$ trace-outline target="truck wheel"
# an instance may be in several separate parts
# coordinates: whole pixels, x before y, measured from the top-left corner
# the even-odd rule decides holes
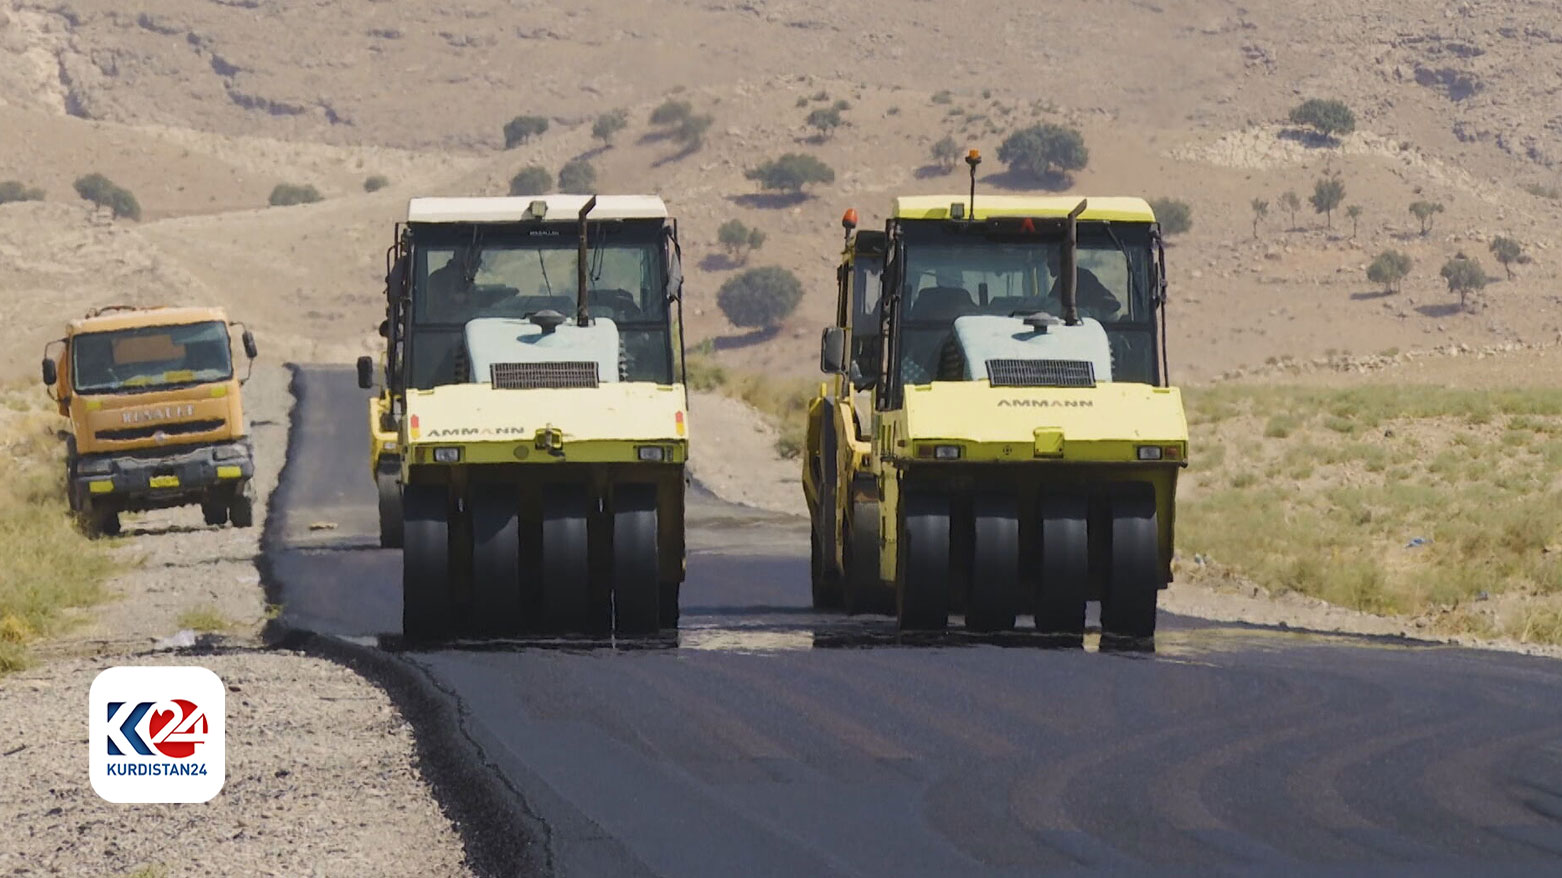
[[[588,497],[585,485],[549,485],[542,492],[542,529],[541,564],[543,623],[549,630],[562,633],[583,633],[591,620],[590,570],[588,544]]]
[[[428,642],[447,635],[451,627],[452,612],[449,592],[450,572],[450,515],[448,489],[445,485],[408,485],[404,491],[406,545],[403,554],[403,638],[410,643]]]
[[[200,504],[204,522],[207,526],[221,526],[227,523],[229,518],[229,502],[227,498],[219,496],[215,491],[205,495]]]
[[[473,551],[473,620],[482,631],[494,634],[512,635],[519,632],[523,623],[520,596],[520,548],[517,492],[513,484],[475,484],[471,490],[471,506]],[[384,522],[382,517],[382,543]]]
[[[1082,646],[1085,624],[1085,607],[1088,594],[1088,556],[1087,504],[1083,496],[1048,496],[1040,501],[1041,543],[1040,573],[1034,608],[1036,629],[1040,633],[1068,639]]]
[[[1153,496],[1141,495],[1116,499],[1112,505],[1111,566],[1102,603],[1102,636],[1140,640],[1154,638],[1159,577],[1158,520]]]
[[[254,490],[251,483],[247,482],[236,491],[228,503],[227,513],[228,518],[235,528],[248,528],[253,526],[254,520],[253,510],[254,502]]]
[[[617,637],[635,637],[656,633],[660,625],[660,604],[659,561],[657,547],[658,525],[655,485],[619,485],[614,492],[613,547],[612,575],[614,630]]]
[[[85,522],[89,534],[112,537],[121,534],[120,513],[116,509],[102,507],[89,502],[86,509]]]
[[[914,630],[941,631],[947,627],[950,568],[950,551],[949,504],[947,498],[932,495],[907,493],[903,499],[896,586],[898,628],[903,631]]]
[[[402,548],[404,539],[404,527],[401,490],[396,474],[383,472],[376,475],[380,536],[380,546],[384,548]]]
[[[1019,552],[1019,523],[1015,497],[984,493],[974,498],[972,563],[966,621],[968,629],[980,632],[1006,631],[1013,629],[1018,606]]]
[[[823,611],[840,609],[844,604],[841,582],[831,569],[829,561],[825,558],[821,540],[816,529],[810,528],[810,548],[811,600],[813,610]]]

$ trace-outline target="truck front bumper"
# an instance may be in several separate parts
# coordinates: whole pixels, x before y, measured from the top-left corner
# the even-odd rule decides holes
[[[216,488],[230,486],[236,491],[254,475],[252,449],[247,441],[201,446],[190,450],[142,456],[125,454],[89,455],[77,459],[71,489],[77,497],[129,511],[170,507],[198,501]]]

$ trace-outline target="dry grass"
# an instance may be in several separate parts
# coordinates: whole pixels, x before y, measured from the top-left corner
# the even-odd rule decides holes
[[[236,623],[222,614],[214,605],[187,608],[178,616],[177,623],[179,628],[204,633],[222,633],[235,627]]]
[[[1187,551],[1206,553],[1271,588],[1301,592],[1367,612],[1432,616],[1449,633],[1497,634],[1531,642],[1562,643],[1562,613],[1552,607],[1562,596],[1562,481],[1556,476],[1562,451],[1562,389],[1482,392],[1426,387],[1378,387],[1337,390],[1307,388],[1222,386],[1188,393],[1195,453],[1179,515],[1180,542]]]
[[[0,388],[0,458],[8,462],[4,479],[0,479],[0,556],[7,560],[0,568],[0,675],[26,665],[26,644],[60,630],[66,623],[66,609],[90,604],[102,598],[102,582],[114,566],[105,548],[85,538],[76,528],[64,502],[62,448],[54,434],[61,424],[35,386]]]
[[[802,454],[805,446],[807,406],[817,391],[817,380],[732,371],[700,354],[691,352],[687,358],[688,386],[693,390],[716,391],[749,404],[772,421],[780,433],[774,447],[783,458],[794,459]]]

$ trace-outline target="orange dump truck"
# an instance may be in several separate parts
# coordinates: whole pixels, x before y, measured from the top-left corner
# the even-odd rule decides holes
[[[72,427],[67,442],[67,486],[70,504],[91,531],[112,535],[120,530],[120,513],[200,504],[207,525],[246,527],[253,525],[253,457],[242,406],[241,380],[236,373],[233,328],[238,327],[240,348],[250,362],[257,355],[253,334],[230,321],[221,309],[112,306],[95,310],[69,323],[64,337],[48,344],[42,364],[42,381]]]

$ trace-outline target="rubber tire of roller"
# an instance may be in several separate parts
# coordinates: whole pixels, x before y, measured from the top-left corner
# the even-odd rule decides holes
[[[448,636],[452,626],[452,610],[450,592],[450,505],[447,485],[407,485],[403,492],[405,519],[405,546],[403,552],[403,639],[409,643],[424,643]]]
[[[1041,546],[1040,573],[1034,608],[1036,628],[1040,634],[1077,639],[1082,643],[1089,586],[1088,504],[1083,496],[1051,496],[1040,499],[1038,520],[1041,526]]]
[[[588,521],[590,506],[585,485],[562,484],[545,486],[542,491],[541,587],[544,628],[555,633],[576,634],[591,633],[591,592]]]
[[[375,476],[378,498],[379,530],[379,543],[382,548],[401,548],[404,544],[404,524],[400,484],[395,473],[381,472]]]
[[[660,599],[657,496],[655,485],[618,485],[614,491],[613,530],[613,621],[615,637],[641,637],[655,634],[660,626]]]
[[[471,488],[473,599],[471,619],[481,632],[496,635],[514,635],[522,630],[520,545],[517,490],[511,483],[474,484]]]
[[[969,630],[980,632],[999,632],[1013,629],[1019,603],[1019,522],[1015,497],[998,494],[980,494],[973,499],[973,549],[966,623]]]
[[[948,625],[950,552],[949,505],[947,499],[932,495],[911,493],[903,497],[896,588],[898,630],[904,631],[943,631]]]
[[[1118,498],[1112,505],[1111,567],[1102,604],[1102,630],[1104,635],[1143,641],[1154,637],[1156,625],[1156,607],[1160,580],[1157,512],[1152,495]]]

